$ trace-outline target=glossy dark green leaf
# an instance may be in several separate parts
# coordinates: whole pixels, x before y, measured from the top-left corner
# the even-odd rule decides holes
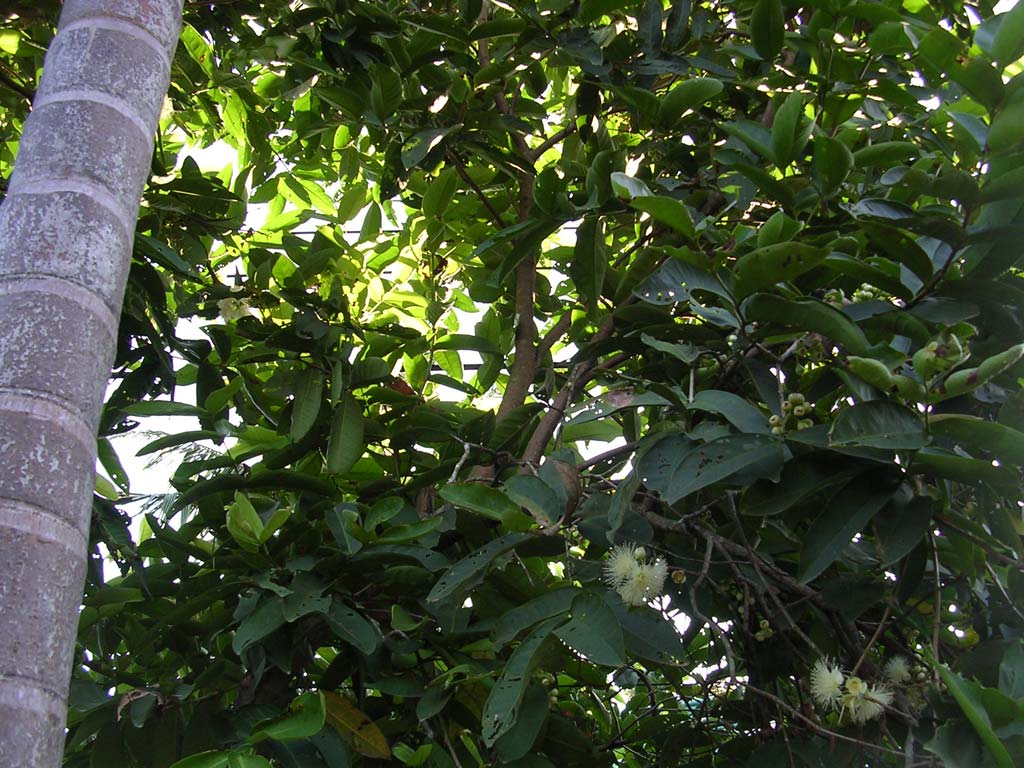
[[[496,621],[493,633],[493,640],[496,647],[500,648],[506,645],[523,631],[540,622],[553,617],[563,615],[567,617],[571,606],[579,591],[574,587],[558,589],[538,596],[509,610]]]
[[[662,97],[658,113],[658,121],[660,125],[669,128],[674,127],[679,118],[688,110],[697,108],[711,100],[723,92],[724,86],[720,80],[714,78],[698,77],[685,80],[675,85]]]
[[[753,473],[761,477],[777,476],[782,467],[784,459],[782,444],[768,436],[756,434],[722,437],[700,446],[680,456],[671,473],[668,486],[664,494],[666,501],[671,504],[686,496],[707,486],[727,479],[740,472]]]
[[[255,611],[243,619],[235,633],[232,642],[232,649],[239,655],[247,648],[273,632],[285,623],[282,600],[277,597],[267,597]]]
[[[324,377],[322,372],[318,369],[311,367],[299,375],[295,393],[289,436],[294,442],[298,442],[309,432],[316,420],[321,408],[324,388]]]
[[[328,471],[334,474],[345,474],[350,471],[362,454],[364,449],[363,439],[364,429],[363,407],[352,395],[346,393],[335,409],[332,419],[330,437],[328,444],[326,465]]]
[[[829,435],[830,444],[836,446],[860,446],[896,450],[918,450],[928,443],[924,422],[918,414],[906,407],[887,400],[876,400],[856,404],[840,411],[833,422]]]
[[[888,475],[881,475],[877,478],[870,476],[861,476],[851,481],[835,494],[825,506],[825,510],[813,523],[803,538],[798,578],[803,584],[813,580],[835,561],[850,544],[853,537],[862,530],[890,499],[895,491],[895,486]]]
[[[797,242],[783,242],[757,249],[739,258],[733,266],[733,273],[736,279],[735,292],[740,298],[778,283],[792,280],[808,271],[818,264],[828,253],[823,249]]]
[[[291,704],[288,712],[285,716],[257,724],[254,731],[248,739],[248,743],[255,743],[269,738],[279,741],[309,738],[321,730],[325,720],[325,704],[322,695],[315,691],[309,691],[298,696]]]
[[[518,717],[520,705],[530,681],[530,674],[536,663],[536,658],[542,646],[556,626],[562,622],[562,618],[554,618],[542,623],[523,640],[510,657],[501,676],[493,686],[484,705],[482,715],[482,737],[485,744],[489,746],[515,725]]]
[[[750,21],[751,36],[755,50],[764,59],[773,59],[781,50],[784,43],[785,23],[781,0],[757,0],[754,6]]]
[[[380,644],[380,635],[371,623],[361,614],[335,598],[327,614],[327,621],[334,632],[342,639],[349,643],[363,653],[368,655],[374,652]]]
[[[861,356],[866,355],[869,345],[867,339],[859,327],[838,310],[828,304],[812,299],[792,300],[766,293],[757,293],[747,299],[741,308],[748,319],[775,323],[821,334],[844,346],[848,353]]]
[[[458,183],[458,176],[455,168],[446,168],[435,178],[429,179],[427,183],[427,189],[423,196],[422,203],[422,211],[425,216],[432,217],[438,217],[444,214],[453,199]]]
[[[483,546],[457,562],[448,569],[435,584],[426,598],[428,602],[437,602],[447,598],[458,591],[467,589],[475,584],[492,564],[494,559],[529,539],[528,535],[521,533],[511,533],[500,537]]]
[[[554,633],[559,639],[594,663],[605,666],[618,666],[625,663],[625,651],[621,628],[616,616],[600,596],[584,592],[573,601],[568,622],[557,628]]]
[[[746,400],[732,392],[708,389],[697,393],[693,400],[688,405],[689,409],[704,411],[719,414],[735,427],[743,432],[750,433],[766,434],[770,433],[767,417],[761,410]]]
[[[608,255],[605,242],[604,228],[600,219],[593,217],[584,220],[577,230],[572,268],[570,270],[585,305],[594,313],[597,309],[597,302],[602,292],[608,265]]]
[[[805,127],[803,118],[804,100],[802,93],[795,92],[788,95],[777,111],[772,126],[771,137],[772,153],[776,166],[780,169],[788,168],[798,154],[802,153],[804,145],[809,137],[809,132]]]
[[[497,521],[501,521],[503,516],[517,511],[519,506],[500,490],[477,483],[446,484],[439,492],[440,497],[456,506],[476,513]]]

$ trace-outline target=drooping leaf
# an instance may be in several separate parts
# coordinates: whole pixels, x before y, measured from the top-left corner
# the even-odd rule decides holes
[[[509,533],[490,542],[451,566],[436,583],[427,596],[427,602],[437,602],[447,598],[457,591],[466,589],[473,585],[493,563],[494,559],[529,539],[529,536],[523,533]]]
[[[254,744],[269,738],[279,741],[308,738],[321,730],[325,720],[325,700],[322,693],[315,691],[309,691],[299,695],[291,704],[287,715],[257,724],[247,741]]]
[[[324,386],[324,378],[322,372],[318,369],[312,367],[300,374],[296,388],[289,435],[292,441],[298,442],[309,432],[319,414],[322,402]]]
[[[748,434],[721,438],[699,446],[680,456],[670,476],[668,487],[664,493],[666,501],[671,504],[692,493],[742,472],[745,477],[755,476],[760,477],[776,476],[782,467],[784,459],[782,444],[768,436],[757,434]]]
[[[500,490],[477,483],[465,483],[451,484],[444,486],[439,493],[442,499],[451,503],[458,507],[472,511],[494,520],[501,521],[504,516],[518,511],[518,505]]]
[[[523,640],[510,657],[501,676],[491,690],[484,705],[482,715],[482,737],[485,745],[490,746],[500,737],[515,725],[523,698],[530,680],[530,674],[536,662],[536,658],[544,642],[564,619],[557,617],[542,623]]]
[[[838,310],[822,302],[812,299],[803,299],[793,300],[766,293],[756,293],[745,301],[742,308],[747,318],[767,322],[776,322],[784,325],[820,333],[843,345],[849,353],[862,356],[866,354],[869,346],[867,339],[859,327]]]
[[[774,59],[783,47],[785,30],[783,9],[781,0],[756,0],[750,21],[750,27],[754,48],[763,59]]]
[[[897,488],[888,474],[879,473],[875,475],[857,477],[839,490],[825,506],[825,510],[813,523],[804,538],[800,556],[798,578],[803,584],[812,581],[837,559],[852,540],[888,502]]]
[[[619,666],[625,662],[625,651],[621,628],[615,615],[602,598],[591,593],[583,593],[574,600],[571,607],[570,620],[555,630],[555,636],[596,664],[607,666]]]
[[[387,739],[376,724],[348,698],[331,692],[324,691],[325,718],[358,753],[372,759],[386,759],[390,757],[391,750]]]
[[[327,459],[326,464],[328,471],[334,474],[345,474],[350,471],[363,452],[364,419],[362,405],[350,394],[346,393],[339,404],[335,408],[327,450]]]
[[[827,255],[826,250],[802,243],[786,242],[759,248],[739,258],[732,269],[736,279],[736,295],[740,298],[778,283],[791,280],[803,274],[818,264]]]

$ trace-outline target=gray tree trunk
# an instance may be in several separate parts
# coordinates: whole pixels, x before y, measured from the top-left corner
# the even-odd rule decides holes
[[[68,682],[82,591],[94,473],[97,422],[115,348],[120,305],[127,276],[139,203],[150,165],[154,132],[168,85],[172,58],[180,27],[182,0],[66,0],[30,117],[25,126],[6,201],[0,209],[0,765],[4,768],[53,768],[61,763]]]

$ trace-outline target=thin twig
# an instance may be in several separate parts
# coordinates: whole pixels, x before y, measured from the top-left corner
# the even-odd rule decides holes
[[[900,757],[904,756],[903,752],[894,750],[833,731],[824,727],[794,708],[787,702],[771,693],[746,682],[744,688],[772,701],[792,716],[800,720],[820,735],[857,745],[861,747]]]

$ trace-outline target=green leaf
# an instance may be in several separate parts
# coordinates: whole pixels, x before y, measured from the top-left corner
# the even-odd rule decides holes
[[[598,300],[601,296],[608,266],[608,258],[603,225],[598,217],[588,217],[582,222],[577,231],[573,262],[570,270],[584,305],[592,312],[596,312],[598,308]]]
[[[295,393],[289,436],[293,442],[298,442],[309,432],[316,420],[321,408],[324,388],[324,375],[319,369],[309,367],[299,377]]]
[[[509,610],[496,621],[492,637],[495,648],[500,649],[511,641],[522,631],[544,620],[557,616],[567,615],[574,600],[580,591],[572,586],[547,592]]]
[[[927,750],[940,757],[947,768],[974,768],[982,764],[981,745],[973,730],[967,722],[958,719],[941,725],[937,728],[933,737],[923,745]]]
[[[906,407],[887,400],[875,400],[861,403],[841,410],[833,422],[829,435],[829,443],[834,446],[859,446],[879,448],[890,450],[918,450],[928,443],[923,421],[918,414]]]
[[[630,199],[630,206],[636,210],[647,213],[655,220],[691,238],[695,235],[692,219],[688,210],[684,204],[673,198],[662,196],[643,196]]]
[[[751,434],[724,437],[699,446],[681,455],[670,472],[668,486],[663,495],[669,504],[673,504],[683,497],[742,472],[752,472],[761,477],[777,475],[783,466],[784,456],[782,443],[764,435]]]
[[[991,756],[997,768],[1014,768],[1014,761],[994,731],[984,706],[978,699],[975,691],[976,685],[971,685],[959,675],[951,671],[943,664],[932,659],[932,666],[937,671]]]
[[[124,407],[120,410],[128,416],[206,416],[206,410],[188,404],[169,401],[144,401]]]
[[[1018,2],[1011,10],[996,17],[1000,22],[995,32],[990,49],[986,51],[1004,68],[1020,59],[1024,54],[1024,7]]]
[[[683,113],[690,109],[695,109],[721,94],[724,89],[723,83],[717,79],[704,77],[688,78],[677,84],[661,98],[657,119],[658,124],[665,128],[673,128]]]
[[[219,751],[208,751],[186,757],[174,763],[170,768],[222,768],[227,766],[231,753]]]
[[[736,279],[735,291],[739,299],[778,283],[790,281],[815,267],[828,254],[824,249],[797,242],[783,242],[757,249],[739,258],[732,269]]]
[[[952,440],[970,448],[975,452],[979,451],[991,454],[1002,463],[1012,466],[1024,466],[1024,433],[1002,424],[963,414],[944,413],[931,415],[928,420],[929,431],[934,435]]]
[[[786,462],[778,482],[760,480],[748,488],[742,498],[741,508],[744,514],[755,516],[767,516],[776,515],[840,483],[846,482],[861,469],[858,465],[838,464],[834,458],[814,453],[804,456],[799,456]]]
[[[777,112],[773,121],[771,134],[772,154],[777,168],[781,170],[788,168],[795,158],[801,154],[809,136],[803,125],[803,94],[799,92],[792,92],[785,100]]]
[[[500,490],[477,482],[447,484],[440,490],[439,494],[442,499],[456,506],[479,514],[483,516],[500,522],[504,515],[513,514],[519,510],[519,506]]]
[[[901,141],[875,142],[853,153],[854,165],[859,168],[872,167],[883,167],[887,168],[904,162],[920,154],[920,148],[916,143]]]
[[[548,718],[550,706],[548,691],[535,679],[528,686],[521,703],[515,724],[496,741],[495,748],[505,765],[527,755],[534,746]]]
[[[782,49],[784,43],[785,23],[781,0],[757,0],[750,19],[750,30],[754,48],[761,57],[766,60],[774,59]]]
[[[851,541],[889,501],[896,489],[889,474],[880,472],[876,474],[860,476],[849,482],[832,497],[825,507],[825,512],[817,518],[803,538],[798,575],[800,582],[806,584],[814,579],[836,560]]]
[[[251,744],[270,738],[279,741],[301,739],[307,738],[319,732],[325,721],[325,702],[322,694],[316,691],[308,691],[298,696],[290,706],[288,714],[283,717],[258,723],[254,732],[246,741]]]
[[[698,359],[700,355],[700,349],[692,344],[686,342],[675,344],[658,340],[645,333],[640,336],[643,343],[652,348],[666,353],[689,365]]]
[[[444,573],[427,595],[427,602],[437,602],[474,585],[483,575],[497,557],[528,540],[529,536],[523,533],[510,533],[495,539],[454,564]]]
[[[823,195],[830,196],[836,193],[847,178],[854,165],[854,158],[849,148],[842,142],[837,139],[829,137],[815,137],[814,142],[814,178]]]
[[[436,128],[424,130],[413,135],[402,148],[401,157],[405,169],[412,169],[418,166],[432,149],[436,147],[449,134],[460,129],[462,125],[455,125],[445,128]]]
[[[226,515],[226,524],[229,532],[238,544],[247,550],[256,551],[259,547],[264,527],[262,520],[252,504],[246,496],[237,490],[234,496],[234,503],[228,507]]]
[[[548,638],[555,627],[563,621],[560,617],[546,621],[529,634],[513,653],[506,664],[503,673],[491,690],[483,707],[482,720],[482,736],[485,745],[489,747],[502,735],[510,730],[516,722],[522,700],[530,680],[530,676],[544,641]]]
[[[444,214],[452,200],[458,185],[458,176],[455,168],[447,168],[436,177],[427,181],[427,189],[423,196],[422,203],[422,211],[425,216],[432,218],[439,217]]]
[[[285,623],[282,600],[277,596],[265,598],[259,607],[241,621],[232,641],[232,648],[238,656],[251,645],[272,633]]]
[[[619,197],[630,202],[636,198],[652,196],[651,192],[644,182],[640,180],[621,172],[614,172],[610,174],[610,179],[614,193]]]
[[[235,753],[230,756],[228,764],[230,768],[273,768],[273,766],[266,758],[256,755],[247,755]]]
[[[722,390],[701,390],[688,405],[689,409],[715,413],[720,414],[735,427],[743,432],[749,433],[770,434],[767,416],[758,408],[738,395]]]
[[[836,308],[814,299],[803,299],[793,300],[766,293],[757,293],[745,300],[741,308],[747,319],[765,322],[772,322],[822,334],[843,345],[848,353],[863,357],[867,352],[869,344],[862,330]]]
[[[345,474],[349,472],[361,456],[363,452],[364,421],[362,405],[347,392],[335,408],[327,450],[326,470],[333,474]]]
[[[621,627],[615,615],[601,597],[590,593],[583,593],[572,602],[570,621],[555,630],[555,635],[566,644],[596,664],[606,666],[620,666],[625,663],[625,650]]]
[[[1024,93],[1018,92],[1013,99],[996,114],[992,121],[988,136],[988,147],[995,152],[1002,152],[1009,151],[1020,146],[1024,141]]]
[[[366,655],[372,654],[380,644],[380,638],[379,634],[372,624],[360,614],[335,598],[332,603],[327,615],[328,622],[334,632],[340,637]]]
[[[990,460],[969,458],[942,452],[929,448],[917,452],[907,471],[917,474],[921,474],[953,480],[972,485],[988,485],[1001,494],[1010,498],[1018,498],[1020,491],[1017,469],[993,465]]]
[[[504,490],[508,497],[517,504],[527,509],[537,521],[549,524],[560,518],[564,511],[564,506],[553,489],[539,477],[532,475],[516,475],[506,482]]]
[[[917,497],[904,506],[893,504],[875,518],[876,535],[880,550],[879,566],[884,567],[896,562],[906,556],[923,540],[929,529],[932,516],[932,504],[930,499],[923,497]]]
[[[1018,701],[1024,699],[1024,640],[1018,639],[1005,653],[1000,664],[999,673],[999,689],[1002,694]]]

